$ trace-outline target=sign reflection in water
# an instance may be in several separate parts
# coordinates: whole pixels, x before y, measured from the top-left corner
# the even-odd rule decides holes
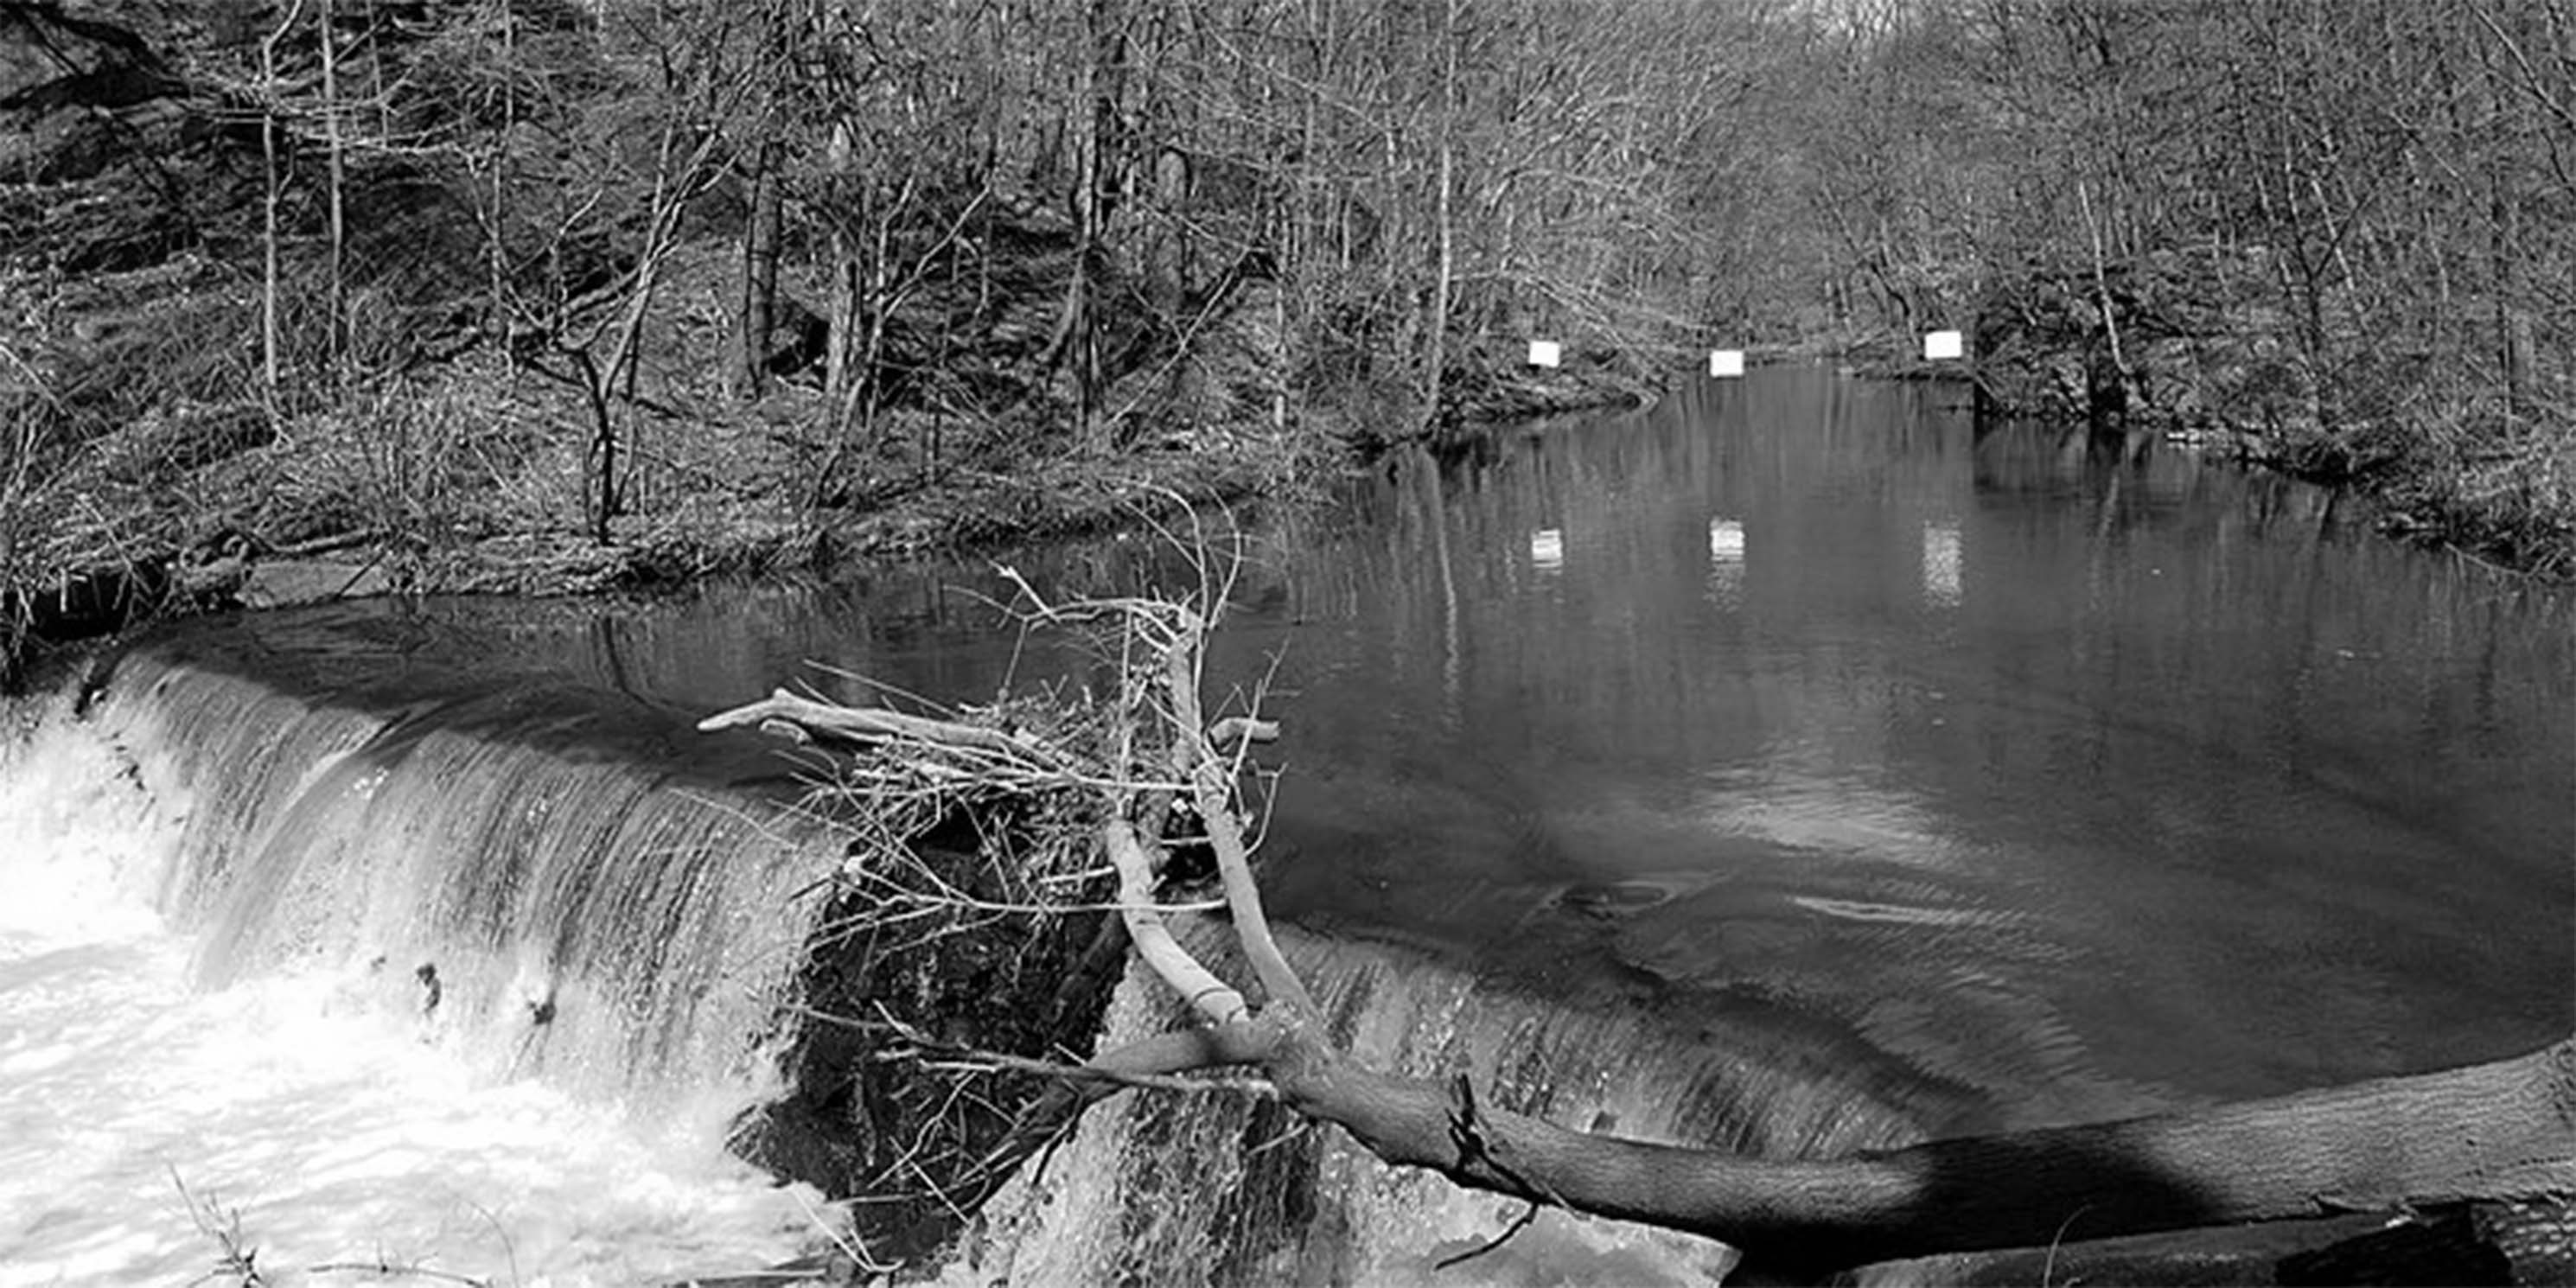
[[[1564,564],[1564,539],[1562,531],[1552,528],[1534,530],[1529,537],[1530,558],[1534,568],[1541,571],[1557,571]]]
[[[1742,522],[1729,518],[1711,518],[1708,528],[1709,570],[1708,583],[1712,601],[1730,607],[1737,602],[1744,575],[1746,559],[1746,536]]]
[[[1954,519],[1925,522],[1922,528],[1922,588],[1926,607],[1953,608],[1960,605],[1963,565],[1959,523]]]

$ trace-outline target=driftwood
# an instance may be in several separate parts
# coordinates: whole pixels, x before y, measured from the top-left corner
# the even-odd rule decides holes
[[[1463,1078],[1438,1083],[1363,1068],[1334,1047],[1306,989],[1272,940],[1233,804],[1244,746],[1276,732],[1262,721],[1207,725],[1199,705],[1198,644],[1207,624],[1189,606],[1145,600],[1052,609],[1022,585],[1039,619],[1123,622],[1127,672],[1116,764],[980,727],[814,702],[785,693],[709,720],[704,727],[784,723],[819,736],[978,758],[1102,787],[1099,841],[1121,875],[1120,911],[1140,956],[1204,1023],[1101,1054],[1087,1066],[1102,1077],[1067,1079],[1046,1119],[1064,1119],[1124,1086],[1193,1070],[1249,1066],[1265,1090],[1308,1118],[1337,1125],[1388,1163],[1432,1169],[1466,1187],[1717,1238],[1740,1249],[1756,1272],[1806,1277],[1876,1261],[2220,1225],[2521,1202],[2563,1247],[2576,1232],[2566,1201],[2576,1195],[2576,1037],[2503,1061],[2145,1118],[1949,1140],[1825,1161],[1778,1161],[1570,1130],[1495,1107]],[[1231,921],[1259,989],[1257,1003],[1192,957],[1172,936],[1152,898],[1161,840],[1138,820],[1160,817],[1177,798],[1193,805],[1215,854]]]

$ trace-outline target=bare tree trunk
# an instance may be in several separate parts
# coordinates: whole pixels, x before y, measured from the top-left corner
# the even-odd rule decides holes
[[[279,403],[281,379],[280,296],[280,216],[282,181],[279,169],[277,116],[273,106],[263,109],[261,135],[264,182],[263,221],[262,374],[264,400],[272,422],[282,413]],[[274,97],[277,89],[276,52],[301,12],[300,0],[289,7],[276,29],[265,39],[260,50],[263,91]]]
[[[826,327],[825,394],[835,407],[851,398],[853,381],[861,376],[854,368],[858,349],[861,241],[858,228],[865,215],[864,205],[857,213],[848,209],[836,210],[829,234],[830,261]],[[859,192],[863,203],[865,190],[852,173],[855,165],[854,126],[846,116],[835,120],[826,150],[827,169],[835,184]]]
[[[698,138],[685,156],[680,152],[682,128],[677,122],[666,122],[658,145],[646,227],[622,313],[593,332],[589,340],[572,350],[584,376],[594,419],[594,437],[586,465],[597,473],[586,482],[585,495],[593,538],[604,544],[612,538],[612,521],[627,510],[631,491],[621,473],[641,457],[635,442],[626,442],[622,461],[616,402],[635,402],[645,330],[659,282],[660,268],[676,243],[680,216],[706,175],[714,141],[712,134]],[[613,336],[604,365],[592,353],[600,339]]]
[[[345,349],[345,167],[337,73],[337,48],[334,0],[320,0],[319,9],[323,108],[328,174],[327,212],[328,224],[326,318],[327,355],[334,380],[342,375],[341,365]]]
[[[1420,427],[1427,432],[1438,424],[1445,371],[1454,266],[1454,240],[1453,199],[1457,102],[1457,30],[1460,0],[1448,0],[1443,10],[1441,103],[1435,198],[1436,268],[1421,386],[1422,407]]]
[[[508,348],[512,326],[509,302],[507,236],[509,156],[517,121],[517,63],[514,19],[506,0],[497,6],[503,65],[501,126],[493,151],[489,199],[491,224],[488,233],[490,330]]]
[[[1103,119],[1108,109],[1101,88],[1102,45],[1108,0],[1095,0],[1086,10],[1085,50],[1077,70],[1074,100],[1080,119],[1073,135],[1076,153],[1072,211],[1076,227],[1076,239],[1056,336],[1050,346],[1050,361],[1069,361],[1075,388],[1075,439],[1092,450],[1105,450],[1107,444],[1097,441],[1099,371],[1092,270],[1101,230],[1099,192]]]
[[[782,209],[774,146],[764,142],[754,151],[751,205],[745,234],[742,286],[735,347],[728,380],[736,397],[757,400],[765,390],[768,350],[774,319]]]
[[[1330,10],[1323,0],[1309,0],[1302,10],[1301,41],[1307,52],[1311,83],[1298,87],[1299,117],[1298,154],[1293,174],[1293,207],[1282,222],[1285,240],[1275,287],[1276,313],[1276,383],[1273,410],[1273,428],[1285,429],[1291,398],[1302,399],[1299,353],[1307,332],[1316,328],[1321,311],[1314,293],[1322,275],[1324,251],[1329,241],[1324,230],[1327,197],[1320,160],[1322,87],[1331,83],[1333,73]]]
[[[2088,370],[2088,383],[2098,387],[2088,389],[2088,415],[2098,417],[2108,403],[2122,414],[2130,411],[2135,380],[2123,348],[2115,302],[2109,290],[2103,232],[2086,181],[2078,180],[2076,192],[2089,237],[2097,308],[2101,311],[2101,325],[2107,344],[2116,391],[2100,390],[2098,375]]]

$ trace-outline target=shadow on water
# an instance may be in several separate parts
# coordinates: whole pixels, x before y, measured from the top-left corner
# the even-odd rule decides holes
[[[2370,537],[2325,493],[2163,449],[2008,426],[1982,434],[1925,390],[1782,373],[1690,391],[1647,414],[1481,438],[1451,453],[1385,459],[1331,512],[1270,512],[1220,530],[1247,553],[1207,670],[1286,720],[1259,853],[1267,895],[1363,1052],[1400,1066],[1465,1060],[1527,1105],[1683,1138],[1802,1153],[1967,1129],[2085,1120],[2505,1055],[2564,1033],[2571,1019],[2576,698],[2568,602]],[[352,605],[193,624],[136,644],[101,701],[130,742],[165,746],[207,841],[169,890],[206,927],[208,979],[366,937],[474,959],[450,988],[504,1026],[545,997],[564,1075],[618,1094],[754,1065],[816,915],[797,895],[836,851],[754,808],[793,794],[792,766],[756,739],[696,735],[693,720],[791,681],[861,699],[860,675],[943,702],[982,701],[1009,683],[1099,675],[1077,646],[1015,629],[994,605],[1006,583],[980,563],[624,605],[471,601]],[[1337,1149],[1258,1121],[1200,1122],[1185,1101],[1119,1119],[1158,1155],[1242,1153],[1305,1178],[1243,1191],[1276,1231],[1240,1265],[1334,1278],[1368,1271],[1384,1191],[1333,1192]],[[1015,558],[1049,595],[1121,592],[1194,580],[1174,551],[1131,537]],[[1139,1162],[1109,1160],[1132,1220],[1179,1220]]]

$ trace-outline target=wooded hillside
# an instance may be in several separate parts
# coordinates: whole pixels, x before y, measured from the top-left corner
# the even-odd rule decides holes
[[[0,416],[10,426],[0,560],[18,626],[44,594],[222,593],[222,570],[91,587],[82,574],[177,554],[183,564],[359,541],[413,584],[577,585],[819,556],[836,524],[965,475],[1024,473],[1036,462],[1376,439],[1688,377],[1712,344],[1893,357],[1939,324],[1974,331],[1991,391],[2020,403],[2246,434],[2249,451],[2308,471],[2381,477],[2402,516],[2524,566],[2568,567],[2576,363],[2576,14],[2564,0],[2125,4],[2106,0],[1597,1],[1052,0],[0,0],[0,293],[11,319],[0,361]],[[1533,383],[1517,362],[1531,337],[1567,344],[1566,376]]]

